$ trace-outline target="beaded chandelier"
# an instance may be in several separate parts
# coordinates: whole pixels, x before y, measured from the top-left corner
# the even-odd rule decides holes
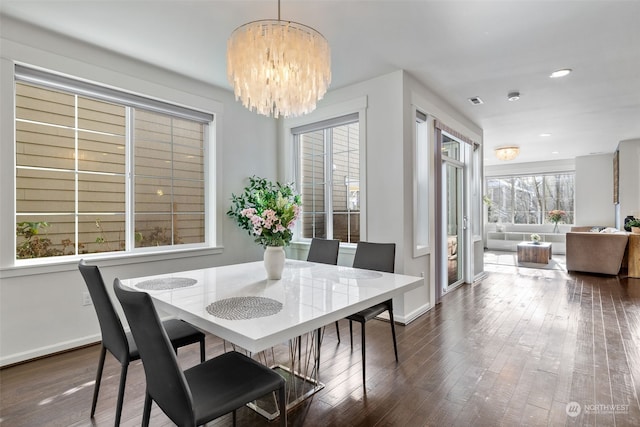
[[[327,40],[316,30],[303,24],[280,20],[280,1],[278,1],[278,20],[259,20],[242,25],[234,30],[227,43],[227,74],[237,100],[241,100],[244,107],[263,115],[277,117],[295,117],[311,112],[316,108],[316,102],[322,98],[326,92],[331,80],[330,49]]]

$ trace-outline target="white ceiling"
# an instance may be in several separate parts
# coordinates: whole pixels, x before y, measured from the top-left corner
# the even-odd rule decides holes
[[[500,163],[492,154],[493,148],[504,145],[519,145],[522,151],[516,162],[571,158],[588,154],[613,152],[620,140],[640,138],[640,1],[592,0],[485,1],[368,0],[281,0],[282,19],[300,22],[313,27],[325,35],[332,48],[332,90],[399,69],[406,70],[483,129],[487,165]],[[183,0],[0,0],[0,9],[2,13],[230,90],[226,77],[226,39],[236,27],[252,20],[277,18],[277,0],[237,0],[229,1]],[[559,68],[573,68],[573,74],[561,79],[549,79],[549,74]],[[521,99],[515,102],[507,101],[507,93],[514,90],[521,92]],[[467,99],[478,95],[485,103],[474,107]]]

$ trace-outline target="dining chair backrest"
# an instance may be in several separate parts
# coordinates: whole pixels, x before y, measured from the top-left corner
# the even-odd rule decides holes
[[[92,302],[98,318],[102,336],[102,345],[109,350],[118,361],[122,364],[128,364],[130,354],[128,340],[120,319],[111,300],[99,269],[96,265],[86,265],[83,259],[79,263],[79,268],[89,292]]]
[[[175,352],[160,320],[151,298],[148,293],[127,290],[117,277],[114,281],[114,291],[122,306],[138,348],[143,365],[147,386],[147,392],[171,420],[178,425],[195,425],[191,393],[183,373],[178,364]]]
[[[327,264],[336,265],[338,259],[339,245],[340,241],[336,239],[332,239],[312,238],[311,244],[307,258],[307,261]]]
[[[395,269],[395,243],[377,243],[360,241],[357,245],[353,263],[353,268],[358,268],[393,273]]]

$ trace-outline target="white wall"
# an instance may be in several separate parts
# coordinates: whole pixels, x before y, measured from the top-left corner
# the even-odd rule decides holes
[[[629,140],[621,141],[618,146],[619,154],[619,200],[620,202],[617,223],[621,229],[623,221],[626,216],[632,215],[636,218],[640,218],[640,139]]]
[[[598,155],[583,156],[575,158],[575,226],[615,226],[615,207],[613,203],[613,153]]]
[[[217,203],[217,248],[162,256],[150,256],[92,260],[102,267],[105,280],[109,285],[116,276],[121,278],[260,259],[263,251],[225,215],[230,203],[230,193],[241,191],[248,176],[255,174],[275,179],[277,174],[276,122],[248,111],[235,101],[231,92],[180,76],[135,60],[46,32],[2,16],[0,47],[0,201],[0,338],[0,366],[100,340],[98,323],[92,306],[82,306],[82,296],[85,286],[77,269],[77,260],[59,263],[53,266],[23,268],[12,266],[15,253],[13,174],[14,159],[13,128],[13,62],[20,62],[205,110],[216,114],[215,166],[210,179],[217,184],[211,189]]]

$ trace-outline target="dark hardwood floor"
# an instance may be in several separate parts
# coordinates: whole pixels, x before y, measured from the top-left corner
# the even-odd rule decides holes
[[[289,414],[289,426],[516,426],[521,425],[640,426],[640,279],[631,279],[492,265],[487,265],[487,278],[473,285],[465,285],[445,296],[442,303],[407,326],[397,328],[400,364],[395,363],[389,325],[381,321],[367,322],[367,387],[362,387],[359,335],[352,353],[348,341],[348,324],[341,322],[342,343],[338,345],[334,327],[327,327],[322,348],[321,379],[326,387]],[[99,347],[92,346],[0,370],[0,423],[3,427],[26,426],[112,426],[120,366],[108,355],[95,419],[91,420],[89,414]],[[144,389],[144,375],[141,363],[134,363],[129,370],[122,421],[123,426],[140,426]],[[273,425],[246,407],[238,411],[238,426]],[[180,349],[179,360],[185,368],[198,362],[198,347]],[[224,352],[222,341],[208,335],[207,357]],[[151,424],[156,427],[173,425],[154,404]],[[232,421],[229,414],[210,424],[216,426],[231,425]],[[285,345],[276,351],[276,358],[287,357]]]

